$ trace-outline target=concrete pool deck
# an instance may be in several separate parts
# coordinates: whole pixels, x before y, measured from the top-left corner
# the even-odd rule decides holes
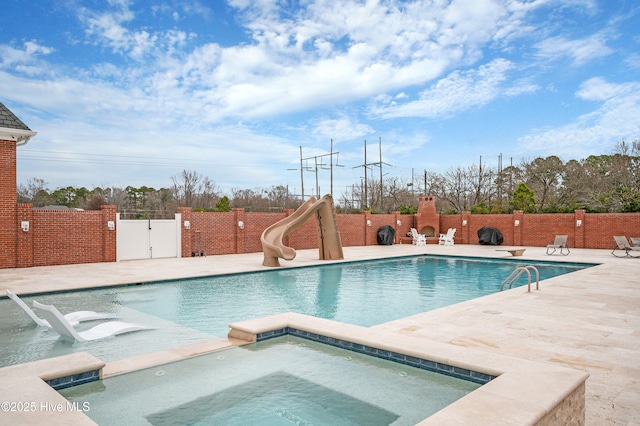
[[[522,287],[383,324],[370,328],[371,332],[410,337],[412,341],[424,341],[425,347],[438,342],[487,354],[513,357],[557,367],[575,369],[589,374],[586,384],[586,425],[640,425],[640,263],[640,259],[616,258],[607,250],[572,249],[570,256],[546,256],[544,247],[524,247],[526,251],[515,259],[507,252],[496,251],[496,247],[471,245],[441,246],[393,245],[388,246],[344,247],[345,261],[351,261],[421,254],[439,254],[501,258],[507,258],[524,263],[529,260],[596,263],[600,266],[543,281],[540,290],[527,293]],[[262,253],[175,259],[166,259],[0,270],[0,297],[7,287],[20,295],[171,279],[272,269],[262,266]],[[295,267],[329,263],[318,259],[318,250],[301,250],[292,262],[281,262],[284,267]],[[35,397],[28,389],[10,388],[5,380],[0,380],[0,402],[19,395]],[[32,416],[24,412],[19,419],[21,424],[39,424],[39,419],[51,423],[51,417]],[[27,367],[13,366],[1,370],[21,371],[27,376]],[[25,385],[33,386],[32,380],[24,380]]]

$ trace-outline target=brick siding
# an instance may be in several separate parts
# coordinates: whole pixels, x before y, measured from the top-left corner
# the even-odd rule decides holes
[[[11,141],[0,140],[0,268],[13,268],[17,266],[16,255],[17,235],[17,197],[16,174],[16,143]]]

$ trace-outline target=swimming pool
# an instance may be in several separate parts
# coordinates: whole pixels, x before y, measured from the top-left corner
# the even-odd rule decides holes
[[[90,407],[86,414],[99,424],[151,424],[155,425],[192,424],[296,424],[303,425],[320,424],[343,425],[361,424],[374,425],[413,425],[478,388],[478,384],[409,366],[291,336],[287,336],[244,346],[61,390],[62,395],[77,405]]]
[[[505,278],[518,266],[524,265],[520,260],[467,258],[431,255],[377,261],[355,262],[202,278],[44,295],[22,298],[30,305],[32,300],[56,305],[62,313],[84,309],[112,312],[125,321],[141,323],[156,329],[79,344],[62,340],[54,333],[34,326],[10,300],[0,300],[0,367],[81,351],[86,351],[106,362],[227,336],[229,323],[291,311],[363,326],[375,325],[468,300],[497,292]],[[525,262],[539,268],[541,280],[594,265],[545,262]],[[526,284],[526,279],[523,275],[516,285]],[[78,329],[89,328],[94,324],[84,323]]]

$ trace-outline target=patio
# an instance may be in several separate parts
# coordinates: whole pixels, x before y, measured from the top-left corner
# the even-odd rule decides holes
[[[492,295],[372,327],[370,332],[411,337],[411,341],[424,341],[425,346],[439,342],[491,356],[510,356],[554,367],[561,366],[589,373],[586,384],[586,425],[621,425],[640,424],[640,299],[638,271],[640,260],[613,257],[609,250],[571,249],[570,256],[546,256],[544,247],[526,247],[526,252],[517,258],[525,263],[527,259],[549,261],[599,263],[597,267],[543,281],[540,290],[529,293],[521,288]],[[262,253],[152,260],[0,270],[0,297],[8,287],[19,295],[179,278],[262,270]],[[390,246],[344,247],[345,261],[350,261],[426,253],[484,257],[512,257],[508,252],[496,252],[494,246],[458,245],[445,247],[437,245],[417,246],[403,244]],[[18,394],[31,399],[39,396],[29,393],[29,380],[25,377],[23,389],[10,388],[8,380],[0,380],[0,400],[10,400]],[[317,250],[301,250],[294,261],[282,263],[284,268],[320,264]],[[117,362],[105,367],[105,371],[121,371],[138,368],[151,361],[147,359]],[[50,412],[45,417],[23,412],[18,420],[23,424],[51,423]],[[174,352],[171,357],[187,356],[220,348],[213,345]],[[9,368],[15,372],[20,366],[0,369],[1,378]],[[26,368],[20,374],[27,374]]]

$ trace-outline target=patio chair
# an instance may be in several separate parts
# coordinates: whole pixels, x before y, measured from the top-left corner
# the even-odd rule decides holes
[[[555,239],[553,243],[550,242],[546,247],[546,255],[550,255],[554,254],[558,249],[561,255],[565,255],[571,254],[567,244],[568,236],[566,235],[556,235]],[[564,252],[566,249],[566,253]]]
[[[76,331],[73,327],[53,305],[45,305],[34,301],[33,305],[50,324],[52,329],[62,336],[68,339],[80,342],[95,340],[130,332],[148,329],[148,327],[136,324],[117,321],[106,322],[98,325],[86,331]]]
[[[640,247],[631,246],[627,240],[626,236],[613,236],[616,244],[612,252],[613,255],[617,257],[629,257],[640,258]],[[619,256],[616,254],[616,250],[622,250],[625,252],[624,256]],[[638,252],[638,257],[631,254],[632,252]]]
[[[72,326],[76,326],[80,322],[107,319],[112,319],[116,317],[115,315],[108,313],[100,313],[92,311],[78,311],[63,315],[64,317]],[[7,296],[17,304],[31,319],[34,322],[39,326],[51,328],[49,322],[38,317],[28,305],[15,294],[9,290],[6,290]]]
[[[635,247],[640,247],[640,238],[636,238],[630,237],[632,238],[629,238],[631,242],[631,245]]]
[[[456,228],[449,228],[446,234],[440,234],[439,240],[439,244],[441,245],[450,246],[454,245],[454,235],[455,237]]]
[[[415,228],[411,228],[412,242],[413,245],[416,245],[421,246],[426,245],[426,237],[425,235],[418,232]]]

